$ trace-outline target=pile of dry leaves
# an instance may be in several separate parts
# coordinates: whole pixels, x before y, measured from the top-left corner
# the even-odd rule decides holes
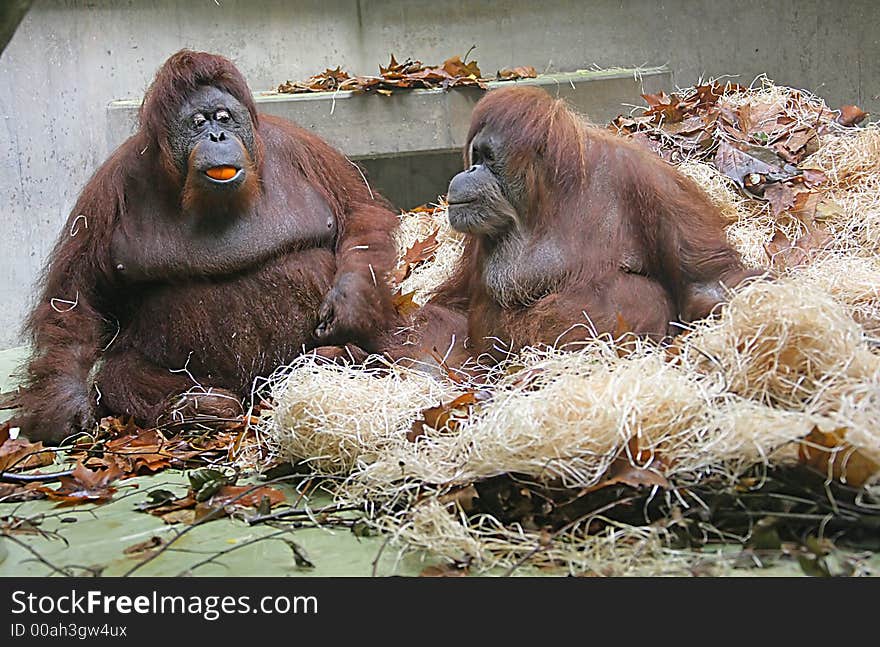
[[[800,265],[810,255],[826,247],[831,239],[822,222],[839,215],[840,207],[827,197],[828,178],[819,165],[808,159],[821,148],[823,137],[843,133],[866,118],[867,114],[856,106],[848,105],[832,111],[822,99],[803,90],[777,87],[762,77],[759,89],[744,87],[735,83],[709,82],[679,93],[642,95],[648,105],[640,114],[616,117],[607,127],[614,132],[639,142],[674,164],[703,162],[710,164],[732,181],[744,197],[766,202],[773,218],[783,223],[793,220],[800,224],[798,240],[790,240],[785,227],[779,228],[765,244],[775,270]]]
[[[389,96],[396,90],[422,88],[430,89],[439,88],[444,90],[455,87],[475,86],[487,90],[487,82],[494,80],[511,80],[537,77],[537,71],[532,66],[522,66],[498,71],[494,78],[484,78],[476,61],[467,62],[457,55],[446,60],[440,65],[428,65],[417,60],[407,59],[401,63],[392,54],[389,65],[379,67],[379,76],[352,76],[340,68],[328,69],[303,81],[295,82],[287,81],[276,88],[276,92],[290,94],[322,92],[351,91],[358,93],[376,93]]]
[[[0,502],[13,502],[42,498],[58,501],[59,505],[102,504],[111,500],[121,484],[132,477],[159,473],[168,468],[188,470],[191,487],[187,495],[178,499],[166,490],[150,490],[148,502],[139,509],[161,517],[168,523],[195,522],[210,514],[216,518],[240,508],[253,507],[264,513],[286,499],[280,491],[269,487],[235,486],[239,473],[230,474],[210,466],[228,467],[244,445],[253,441],[253,435],[248,433],[249,415],[210,428],[202,424],[176,425],[174,430],[163,428],[141,429],[131,420],[109,417],[102,419],[94,434],[81,436],[63,448],[45,448],[41,442],[33,443],[24,438],[11,439],[9,423],[0,427]],[[50,466],[56,467],[53,471],[41,470]]]

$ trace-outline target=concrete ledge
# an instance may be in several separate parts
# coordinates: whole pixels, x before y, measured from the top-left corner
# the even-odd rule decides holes
[[[349,91],[291,95],[271,92],[254,93],[258,111],[287,118],[316,133],[354,159],[371,159],[429,153],[458,151],[463,146],[473,106],[484,93],[478,88],[467,87],[448,90],[400,90],[391,96],[355,94]],[[600,124],[627,110],[625,104],[641,105],[640,94],[672,89],[671,72],[664,68],[603,71],[584,71],[547,75],[514,82],[523,85],[537,85],[566,100],[592,120]],[[108,144],[111,151],[135,131],[139,100],[112,101],[108,109]],[[490,89],[509,86],[513,82],[489,82]]]

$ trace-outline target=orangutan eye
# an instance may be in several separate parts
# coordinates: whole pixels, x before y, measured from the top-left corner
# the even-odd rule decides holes
[[[200,113],[198,113],[193,116],[193,125],[198,128],[205,124],[207,120],[205,116]]]
[[[230,117],[228,111],[224,109],[219,109],[215,114],[215,120],[222,122],[220,123],[225,123],[229,121]]]
[[[474,147],[472,151],[472,164],[491,164],[494,159],[493,151],[491,149],[488,145],[482,143],[479,145]]]

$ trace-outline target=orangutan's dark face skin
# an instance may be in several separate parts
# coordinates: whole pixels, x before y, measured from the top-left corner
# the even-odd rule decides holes
[[[506,169],[507,153],[500,137],[485,128],[474,137],[467,158],[470,165],[451,180],[448,191],[449,215],[450,225],[457,231],[477,236],[496,237],[517,226],[520,219],[516,205],[519,201],[518,192],[508,183]]]
[[[253,123],[249,111],[235,97],[213,86],[204,86],[191,96],[179,111],[179,119],[172,127],[170,146],[175,164],[190,186],[198,186],[201,190],[226,191],[241,187],[247,179],[248,173],[252,173],[251,160],[255,159]]]

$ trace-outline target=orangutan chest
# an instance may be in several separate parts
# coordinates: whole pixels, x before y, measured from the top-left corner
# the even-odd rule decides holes
[[[567,263],[560,245],[553,240],[534,242],[512,237],[488,254],[483,270],[483,283],[488,295],[502,308],[528,306],[557,289],[564,283],[567,275]]]
[[[337,235],[337,221],[331,210],[313,188],[304,184],[296,196],[283,201],[263,199],[252,209],[242,213],[177,214],[177,218],[159,217],[153,214],[166,213],[159,206],[147,203],[134,206],[118,224],[112,238],[111,257],[114,273],[125,282],[176,281],[187,278],[215,276],[257,270],[271,258],[282,253],[311,248],[331,248]]]

